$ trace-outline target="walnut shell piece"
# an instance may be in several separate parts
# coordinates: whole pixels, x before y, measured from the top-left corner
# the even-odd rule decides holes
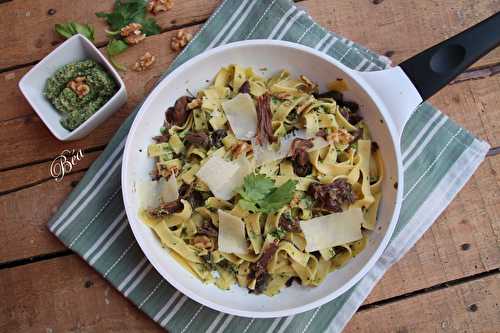
[[[170,45],[172,50],[176,52],[177,52],[184,48],[191,40],[193,36],[189,33],[181,29],[176,34],[172,36]]]
[[[137,60],[134,65],[132,69],[135,71],[139,71],[137,72],[143,71],[151,67],[157,58],[149,52],[147,52]]]

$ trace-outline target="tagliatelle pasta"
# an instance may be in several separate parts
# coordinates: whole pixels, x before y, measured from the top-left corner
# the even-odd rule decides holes
[[[248,289],[253,293],[274,296],[295,280],[304,286],[314,287],[322,283],[329,273],[341,267],[365,248],[370,229],[374,229],[382,194],[381,189],[384,173],[383,164],[377,144],[372,141],[355,102],[343,100],[341,92],[318,93],[318,86],[306,77],[294,78],[285,70],[269,78],[260,77],[250,68],[232,65],[220,70],[210,85],[193,96],[182,96],[166,112],[166,121],[148,149],[148,156],[156,161],[151,180],[137,186],[141,204],[140,217],[157,235],[162,244],[183,267],[205,283],[213,283],[221,289],[228,289],[235,284]]]

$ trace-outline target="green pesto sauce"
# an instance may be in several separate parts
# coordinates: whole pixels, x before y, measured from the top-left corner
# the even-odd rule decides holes
[[[90,117],[108,101],[117,92],[117,86],[115,82],[107,72],[98,63],[91,59],[87,59],[65,65],[56,71],[46,82],[43,94],[62,115],[61,122],[62,126],[71,131],[76,128]],[[67,86],[69,81],[81,76],[86,78],[85,84],[89,85],[90,90],[87,95],[80,97]]]

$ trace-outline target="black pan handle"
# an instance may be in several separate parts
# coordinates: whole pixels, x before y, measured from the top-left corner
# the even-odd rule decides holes
[[[404,61],[399,65],[403,70],[415,86],[424,101],[429,98],[446,85],[480,58],[500,44],[500,12],[499,12],[470,28]]]

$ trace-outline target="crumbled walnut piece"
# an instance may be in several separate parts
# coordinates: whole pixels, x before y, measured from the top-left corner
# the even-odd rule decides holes
[[[143,71],[151,67],[154,62],[155,62],[156,58],[155,56],[154,56],[148,52],[147,52],[137,60],[134,65],[132,69],[135,71]]]
[[[181,29],[181,30],[178,31],[176,35],[172,36],[170,45],[172,50],[176,52],[177,52],[184,48],[192,38],[192,34],[188,33]]]
[[[278,93],[272,93],[272,96],[279,99],[283,100],[291,98],[293,96],[290,93],[282,92]]]
[[[124,27],[120,30],[121,36],[123,36],[127,44],[134,45],[138,44],[140,42],[146,38],[146,35],[141,31],[142,27],[142,25],[138,23],[131,23]]]
[[[200,108],[202,104],[202,100],[201,97],[198,97],[189,102],[187,106],[189,110]]]
[[[232,156],[236,159],[237,158],[242,154],[252,150],[252,146],[246,142],[244,141],[240,141],[234,145],[231,149]]]
[[[90,92],[90,88],[86,83],[86,78],[84,77],[77,77],[72,80],[68,82],[67,87],[68,87],[80,98],[85,96]]]
[[[150,0],[148,4],[148,11],[155,15],[163,11],[167,11],[171,9],[173,5],[173,0]]]
[[[214,245],[211,239],[205,235],[195,235],[193,239],[193,245],[196,247],[201,249],[212,250],[214,249]]]
[[[328,136],[328,141],[332,141],[336,144],[346,144],[350,143],[353,139],[354,137],[346,130],[342,128],[338,128],[340,129],[334,129]]]
[[[300,75],[299,78],[303,83],[302,90],[303,90],[308,93],[316,93],[320,90],[319,89],[318,85],[310,80],[305,76],[304,75]]]

